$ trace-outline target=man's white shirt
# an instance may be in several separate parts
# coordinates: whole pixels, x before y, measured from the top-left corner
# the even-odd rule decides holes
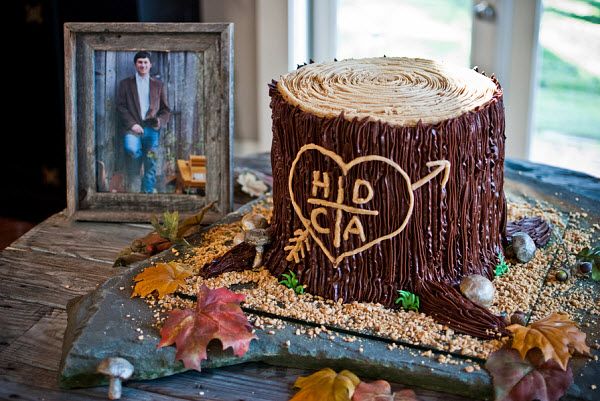
[[[142,120],[145,119],[150,106],[150,79],[149,74],[143,77],[136,73],[136,83],[139,101],[140,103],[140,108],[141,116]]]

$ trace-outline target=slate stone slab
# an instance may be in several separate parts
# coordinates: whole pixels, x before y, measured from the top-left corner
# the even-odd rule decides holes
[[[118,276],[111,278],[94,291],[71,301],[68,306],[68,325],[65,335],[60,372],[60,385],[65,388],[82,387],[106,384],[106,380],[95,372],[96,366],[104,357],[119,356],[128,359],[136,368],[132,380],[152,379],[174,374],[185,370],[181,362],[175,360],[175,347],[156,348],[160,337],[153,325],[152,309],[140,298],[130,299],[132,278],[147,266],[158,261],[165,261],[175,258],[170,251],[130,267]],[[318,369],[325,367],[350,369],[363,378],[377,378],[475,398],[488,399],[492,397],[492,386],[490,377],[484,370],[467,373],[460,366],[444,364],[420,355],[420,351],[411,348],[388,350],[388,342],[365,337],[353,343],[344,342],[340,337],[331,342],[327,333],[311,339],[304,335],[296,336],[294,332],[304,324],[288,322],[283,330],[275,330],[274,335],[262,330],[255,331],[259,339],[251,343],[250,349],[242,358],[234,357],[230,350],[222,351],[218,342],[210,343],[208,360],[202,363],[202,368],[212,368],[252,361],[261,361],[276,365]],[[598,393],[590,390],[591,383],[599,385],[600,369],[597,361],[575,357],[573,364],[575,383],[569,390],[566,399],[592,400]],[[587,343],[596,342],[600,328],[597,317],[590,316],[591,326],[584,331],[593,334]],[[590,223],[597,222],[600,202],[588,196],[585,200],[587,205],[595,206],[596,212],[590,215]],[[233,222],[253,206],[247,205],[236,213],[227,216],[223,222]],[[547,197],[554,195],[555,187],[542,185],[542,190],[537,186],[535,190]],[[527,189],[527,185],[517,182],[512,189],[517,191]],[[137,339],[141,334],[137,329],[143,331],[143,340]]]
[[[175,363],[175,349],[171,347],[156,349],[159,340],[158,332],[152,325],[154,320],[152,311],[142,298],[130,298],[133,277],[146,267],[160,261],[164,262],[175,259],[175,255],[168,250],[147,260],[134,264],[127,268],[119,275],[108,280],[91,293],[71,300],[67,305],[68,321],[63,343],[63,351],[61,360],[59,384],[66,388],[92,386],[107,382],[94,371],[99,362],[106,357],[119,356],[129,360],[135,367],[134,379],[148,379],[171,375],[184,370],[182,363]],[[229,223],[239,219],[252,208],[253,204],[248,204],[237,211],[226,216],[220,223]],[[233,364],[225,362],[229,359],[233,361],[234,357],[224,354],[224,360],[218,367]],[[144,340],[138,339],[143,334]],[[221,361],[223,358],[212,358]]]

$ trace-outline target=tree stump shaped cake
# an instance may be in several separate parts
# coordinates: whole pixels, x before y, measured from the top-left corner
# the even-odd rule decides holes
[[[290,269],[295,271],[309,293],[335,300],[376,302],[392,307],[400,289],[419,294],[422,310],[464,333],[490,338],[504,329],[502,320],[463,297],[456,286],[465,275],[479,274],[491,279],[505,228],[505,201],[503,193],[504,115],[501,89],[496,80],[468,69],[454,68],[428,60],[401,58],[375,58],[306,65],[270,85],[273,126],[272,163],[274,182],[272,231],[274,240],[266,265],[276,277]]]

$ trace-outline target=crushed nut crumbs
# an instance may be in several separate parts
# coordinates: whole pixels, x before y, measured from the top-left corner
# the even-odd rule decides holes
[[[195,275],[188,278],[186,287],[180,290],[183,294],[194,295],[202,284],[214,288],[245,284],[235,291],[246,295],[244,306],[250,309],[315,323],[321,326],[298,328],[294,334],[313,338],[317,336],[350,343],[357,341],[362,342],[360,337],[345,335],[329,330],[325,325],[379,336],[395,341],[387,346],[390,352],[405,349],[404,345],[395,343],[412,344],[483,359],[502,345],[503,340],[482,340],[458,333],[423,313],[386,308],[380,304],[353,302],[345,304],[306,293],[300,295],[282,285],[264,268],[257,271],[229,272],[207,280]],[[491,311],[497,314],[505,311],[509,317],[515,311],[531,311],[531,320],[538,320],[553,312],[565,312],[581,324],[590,315],[600,315],[600,304],[598,297],[582,275],[573,274],[566,282],[560,283],[553,277],[556,270],[575,263],[574,253],[591,243],[592,231],[580,231],[579,219],[584,216],[580,213],[565,215],[539,201],[534,205],[519,199],[509,200],[508,220],[516,220],[525,217],[541,216],[552,224],[554,230],[550,244],[539,250],[530,262],[521,265],[509,259],[510,270],[502,276],[494,279],[496,298]],[[243,230],[239,222],[216,226],[204,233],[200,244],[181,257],[181,261],[197,273],[206,264],[226,253],[233,245],[233,237]],[[151,295],[145,299],[153,309],[157,328],[165,321],[167,311],[177,308],[189,308],[194,306],[193,301],[171,294],[160,300]],[[253,327],[272,335],[285,327],[286,321],[248,313],[248,318]],[[444,364],[460,365],[464,362],[446,354],[435,354],[430,349],[420,354]],[[272,215],[271,203],[256,205],[251,213],[261,213],[270,222]],[[469,361],[463,371],[470,372],[480,370],[480,366]],[[364,352],[362,344],[358,352]],[[291,346],[289,339],[285,345]]]

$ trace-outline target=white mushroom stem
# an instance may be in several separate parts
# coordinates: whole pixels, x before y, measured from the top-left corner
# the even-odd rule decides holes
[[[118,377],[111,377],[110,380],[109,385],[108,398],[111,400],[121,399],[122,389],[122,382],[120,378]]]
[[[122,380],[126,380],[130,378],[134,371],[133,365],[123,358],[117,357],[110,357],[101,361],[97,368],[97,372],[106,375],[110,379],[108,396],[110,400],[120,399],[122,391]]]
[[[262,257],[264,249],[264,247],[262,246],[256,246],[256,252],[252,268],[255,269],[261,266],[262,262]]]

